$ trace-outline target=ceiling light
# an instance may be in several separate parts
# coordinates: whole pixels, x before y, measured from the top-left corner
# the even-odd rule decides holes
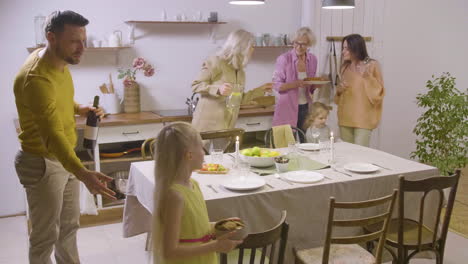
[[[325,9],[350,9],[355,8],[355,1],[353,0],[323,0],[322,3],[322,8]]]
[[[260,5],[265,4],[265,0],[230,0],[229,3],[235,5]]]

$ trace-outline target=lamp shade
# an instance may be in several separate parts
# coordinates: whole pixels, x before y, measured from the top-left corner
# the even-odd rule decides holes
[[[327,9],[351,9],[355,7],[355,1],[353,0],[323,0],[322,3],[322,8]]]
[[[235,5],[260,5],[265,4],[265,0],[230,0],[229,3]]]

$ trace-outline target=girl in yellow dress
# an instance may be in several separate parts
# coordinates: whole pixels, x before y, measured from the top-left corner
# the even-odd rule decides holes
[[[218,264],[217,252],[227,253],[243,241],[229,239],[234,232],[213,239],[213,224],[209,220],[205,202],[197,182],[191,178],[192,171],[202,168],[204,152],[200,135],[189,123],[177,122],[163,128],[157,137],[155,157],[155,204],[153,233],[154,241],[154,263],[161,264]]]

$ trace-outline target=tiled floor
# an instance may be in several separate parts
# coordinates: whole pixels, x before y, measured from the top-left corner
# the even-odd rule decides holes
[[[144,250],[146,236],[142,235],[130,238],[122,238],[122,223],[102,226],[80,229],[78,235],[78,243],[82,264],[144,264],[148,263],[149,256]],[[25,217],[0,218],[0,264],[27,264],[27,234]],[[449,233],[446,250],[445,264],[463,264],[468,263],[468,239],[462,237],[453,233]],[[418,259],[411,262],[417,264],[436,263],[432,260]]]
[[[129,263],[134,264],[143,264],[148,263],[149,255],[144,251],[146,236],[141,235],[130,238],[122,238],[122,224],[113,224],[100,226],[80,229],[78,233],[78,245],[80,254],[80,258],[83,264],[125,264]],[[0,218],[0,264],[28,264],[27,251],[27,233],[25,217]]]

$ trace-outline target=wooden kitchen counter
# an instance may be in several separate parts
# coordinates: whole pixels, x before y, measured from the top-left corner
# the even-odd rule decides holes
[[[102,119],[100,123],[101,127],[126,125],[139,124],[160,123],[182,121],[191,121],[192,117],[193,116],[187,115],[161,116],[152,112],[142,112],[138,113],[127,113],[111,114]],[[264,108],[241,109],[239,113],[239,117],[247,117],[264,116],[273,115],[274,111],[274,106]],[[76,117],[76,126],[78,130],[84,129],[86,120],[86,118],[82,117]],[[21,132],[18,119],[15,119],[14,122],[17,133]]]

